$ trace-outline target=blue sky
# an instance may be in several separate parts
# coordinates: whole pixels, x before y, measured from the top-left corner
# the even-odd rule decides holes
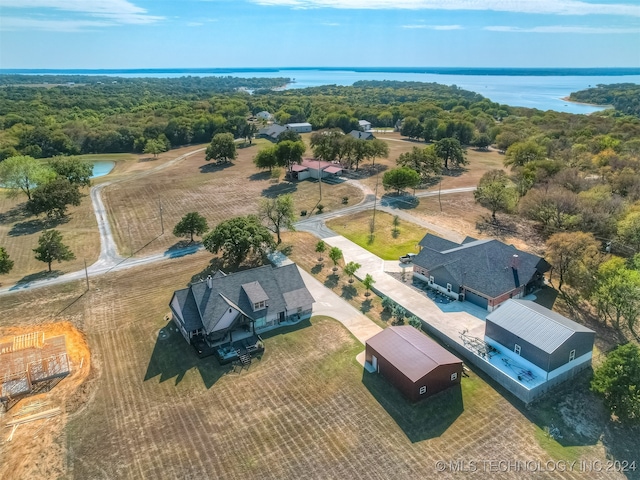
[[[170,68],[313,66],[429,66],[494,67],[640,67],[640,0],[355,0],[0,0],[0,68]]]

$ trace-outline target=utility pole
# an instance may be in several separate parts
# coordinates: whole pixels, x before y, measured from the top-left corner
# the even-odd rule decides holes
[[[85,258],[84,260],[85,273],[86,281],[87,290],[88,292],[90,288],[89,283],[89,279],[86,260]]]
[[[441,188],[442,176],[440,179],[439,185],[438,198],[440,210],[440,212],[442,212],[441,195]]]
[[[163,209],[162,204],[160,198],[159,201],[159,209],[161,228],[161,234],[164,234],[163,214]]]
[[[374,196],[374,204],[372,221],[371,226],[371,241],[373,241],[374,234],[375,230],[375,220],[377,204],[378,181],[379,175],[379,171],[376,167],[376,182]]]
[[[318,159],[318,172],[319,178],[318,176],[319,182],[319,201],[321,201],[322,197],[322,191],[321,187],[322,183],[322,178],[321,161],[322,160]]]

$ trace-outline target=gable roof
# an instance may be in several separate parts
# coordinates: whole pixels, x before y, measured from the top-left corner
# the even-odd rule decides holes
[[[304,158],[301,163],[302,166],[306,167],[311,169],[318,170],[318,169],[323,170],[328,167],[337,165],[332,163],[312,158]]]
[[[349,135],[357,139],[360,139],[367,140],[375,138],[372,132],[368,131],[353,130],[349,132]]]
[[[462,363],[463,362],[437,343],[412,326],[390,326],[366,341],[369,345],[414,383],[441,365]]]
[[[420,245],[424,247],[418,255],[413,260],[414,265],[424,268],[431,273],[441,269],[447,272],[454,280],[458,284],[493,298],[527,284],[533,280],[536,275],[543,273],[549,269],[549,264],[541,257],[519,250],[512,246],[493,239],[477,240],[465,239],[466,243],[457,244],[433,235],[428,234],[421,240]]]
[[[314,299],[308,291],[296,265],[290,264],[279,267],[264,266],[227,275],[218,275],[210,279],[211,289],[207,285],[207,280],[190,285],[190,287],[175,292],[174,296],[178,299],[186,329],[190,331],[203,328],[208,332],[214,330],[217,323],[228,309],[231,308],[254,320],[265,316],[265,308],[253,313],[253,304],[265,300],[270,312],[277,313],[313,303]]]
[[[366,120],[359,120],[358,122],[360,126],[372,125],[370,124],[372,123]]]
[[[260,129],[259,132],[260,135],[264,135],[272,138],[275,139],[283,132],[287,130],[285,127],[275,123],[267,127]]]
[[[295,127],[312,127],[312,125],[310,123],[306,122],[300,122],[296,123],[289,123],[284,126],[288,128]]]
[[[486,319],[519,337],[547,353],[552,353],[568,340],[573,334],[578,332],[595,334],[595,332],[559,314],[531,301],[510,299],[504,303],[496,310],[489,314]]]

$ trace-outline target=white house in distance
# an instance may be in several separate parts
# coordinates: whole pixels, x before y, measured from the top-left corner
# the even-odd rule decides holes
[[[272,121],[273,119],[273,115],[266,111],[262,111],[256,114],[256,116],[257,119],[268,121]]]
[[[309,178],[324,178],[332,176],[339,176],[343,171],[342,165],[309,158],[305,158],[300,165],[293,165],[291,170],[293,179],[302,180]]]
[[[285,124],[284,127],[289,130],[292,130],[298,133],[304,133],[311,132],[312,130],[312,125],[309,123],[306,122],[302,123],[293,123]]]
[[[366,120],[359,120],[359,123],[358,121],[361,130],[365,132],[371,130],[372,126],[370,122]]]

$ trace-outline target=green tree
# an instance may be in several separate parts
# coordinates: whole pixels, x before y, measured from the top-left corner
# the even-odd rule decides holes
[[[348,275],[349,279],[349,283],[353,283],[353,277],[358,269],[361,268],[361,264],[351,261],[346,264],[344,268],[344,272]]]
[[[218,163],[226,163],[237,158],[236,145],[232,134],[228,133],[217,133],[212,139],[210,144],[206,150],[206,160],[209,161],[213,159]]]
[[[278,159],[276,153],[276,146],[270,146],[259,151],[254,157],[253,161],[256,166],[261,169],[267,169],[271,172],[274,167],[278,165]]]
[[[552,235],[547,241],[545,257],[552,266],[551,276],[556,275],[559,281],[558,290],[562,291],[565,282],[582,291],[589,292],[592,288],[600,260],[600,243],[590,234],[582,232],[567,233],[563,232]]]
[[[444,138],[434,143],[434,153],[443,160],[445,169],[449,170],[449,161],[456,168],[467,163],[465,156],[465,153],[460,143],[460,141],[455,138]]]
[[[606,408],[621,421],[628,421],[634,423],[640,422],[640,347],[631,343],[618,347],[608,354],[602,365],[595,370],[591,385],[592,390],[603,397]]]
[[[282,228],[286,228],[292,231],[295,230],[294,226],[295,218],[293,198],[291,194],[284,194],[272,199],[263,199],[260,204],[259,211],[259,216],[264,220],[268,221],[277,237],[277,244],[281,244],[281,232]]]
[[[49,166],[56,174],[60,178],[66,179],[71,183],[80,186],[90,186],[91,182],[90,179],[93,173],[93,168],[91,163],[83,161],[76,157],[55,157],[49,161]]]
[[[402,125],[400,130],[400,134],[409,138],[418,138],[422,137],[423,132],[423,128],[418,118],[414,117],[405,117],[403,120]]]
[[[375,165],[375,158],[388,158],[389,154],[389,147],[387,143],[382,140],[378,139],[368,140],[365,149],[365,158],[372,161],[372,165]]]
[[[420,175],[415,171],[406,167],[400,167],[398,168],[389,170],[384,173],[383,178],[383,186],[385,190],[394,189],[398,194],[406,188],[414,188],[418,186],[420,182]]]
[[[522,166],[530,162],[544,160],[546,156],[544,147],[543,147],[532,141],[528,141],[524,142],[516,142],[507,148],[504,162],[506,166],[514,165],[515,166]]]
[[[440,175],[442,171],[442,160],[436,156],[431,147],[423,148],[413,147],[411,151],[403,153],[397,158],[397,165],[409,168],[418,172],[423,183],[428,182],[432,177]]]
[[[592,300],[596,307],[599,315],[606,325],[607,318],[616,329],[620,329],[621,320],[625,320],[632,334],[638,338],[635,332],[635,325],[640,312],[640,271],[627,268],[626,262],[622,258],[615,257],[599,265],[597,276],[597,284],[592,296]]]
[[[326,244],[323,240],[319,240],[316,245],[315,251],[320,255],[318,259],[319,262],[322,262],[323,260],[322,254],[326,251]]]
[[[21,191],[27,195],[28,199],[31,199],[33,189],[38,185],[42,185],[50,181],[55,177],[55,173],[43,163],[29,156],[14,156],[0,162],[0,184],[14,193]]]
[[[82,196],[77,185],[71,183],[65,178],[59,178],[50,182],[37,187],[31,192],[31,199],[27,200],[26,208],[29,213],[37,216],[44,213],[50,218],[63,218],[69,205],[77,206],[80,205]]]
[[[294,142],[286,140],[275,145],[275,154],[278,165],[286,168],[290,171],[294,163],[299,165],[302,161],[302,157],[306,150],[306,146],[302,141]]]
[[[509,187],[509,180],[505,172],[501,170],[490,170],[483,175],[480,180],[477,188],[474,193],[475,201],[491,211],[494,223],[496,220],[496,212],[500,211],[507,212],[514,207],[517,199],[517,194],[515,189]]]
[[[329,257],[332,261],[334,265],[333,270],[334,271],[338,270],[337,269],[337,265],[338,261],[342,258],[343,254],[342,250],[340,248],[336,247],[332,247],[329,251]]]
[[[183,216],[181,220],[176,224],[173,230],[173,235],[177,237],[186,237],[190,238],[190,242],[194,242],[194,235],[202,236],[204,234],[209,231],[209,229],[206,218],[201,215],[197,212],[189,212]]]
[[[365,295],[366,297],[370,296],[370,291],[375,283],[375,279],[370,275],[372,274],[366,274],[365,277],[362,282],[366,290]]]
[[[396,304],[393,300],[388,297],[383,297],[381,303],[382,309],[388,312],[393,312],[394,308],[395,308]]]
[[[618,234],[621,241],[633,247],[636,252],[640,251],[640,211],[632,211],[625,216],[622,220],[618,222]]]
[[[75,255],[71,251],[68,246],[63,243],[63,238],[60,232],[56,230],[47,230],[38,238],[38,247],[32,250],[37,254],[35,256],[36,260],[44,262],[48,264],[48,271],[51,272],[51,266],[53,261],[57,261],[58,263],[75,259]]]
[[[145,143],[144,150],[143,148],[143,153],[148,154],[152,154],[156,158],[160,153],[164,152],[168,149],[165,144],[162,140],[156,139],[148,139]]]
[[[257,128],[255,124],[251,122],[245,122],[245,124],[243,125],[241,133],[243,138],[245,139],[245,143],[247,140],[251,146],[252,142],[254,136],[257,132]]]
[[[326,161],[333,161],[342,155],[342,142],[345,135],[340,129],[324,129],[312,133],[310,140],[310,144],[315,158],[316,158]]]
[[[480,134],[474,138],[473,142],[473,146],[474,146],[480,150],[487,151],[489,146],[491,145],[491,138],[486,133],[482,133]]]
[[[392,315],[395,319],[394,324],[399,325],[400,325],[404,324],[404,320],[407,316],[408,313],[404,307],[398,304],[396,304],[393,309],[392,314]]]
[[[14,266],[14,262],[10,259],[8,253],[4,247],[0,247],[0,274],[6,274],[10,272]]]
[[[302,140],[301,135],[297,132],[295,130],[287,129],[279,134],[277,138],[277,142],[279,143],[285,141],[287,141],[298,142]]]
[[[237,266],[250,255],[261,256],[273,250],[276,244],[270,231],[260,223],[259,217],[253,215],[238,217],[224,221],[219,224],[203,238],[203,245],[210,252],[216,254],[221,251],[224,260]]]

